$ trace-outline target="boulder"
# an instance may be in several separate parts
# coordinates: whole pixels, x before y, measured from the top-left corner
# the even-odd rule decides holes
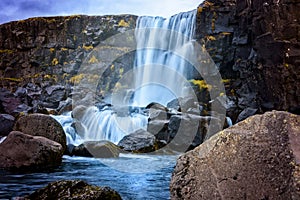
[[[215,135],[195,149],[179,157],[170,183],[171,199],[274,199],[300,199],[300,116],[280,111],[274,111],[259,115],[253,116],[229,128],[222,131]]]
[[[13,116],[6,114],[0,114],[0,136],[6,136],[12,131],[14,124],[14,122],[15,118]]]
[[[59,143],[62,145],[64,151],[66,148],[66,136],[62,127],[55,119],[48,115],[40,114],[30,114],[32,115],[27,115],[22,117],[17,120],[13,129],[16,131],[20,131],[26,134],[36,136],[42,136]]]
[[[154,135],[150,133],[145,130],[141,129],[138,130],[130,134],[125,136],[118,144],[123,150],[132,152],[141,153],[145,153],[155,151],[157,148],[157,143],[156,139]]]
[[[72,114],[72,118],[77,119],[75,120],[81,121],[87,109],[87,107],[82,105],[80,105],[76,106],[73,110],[71,116]]]
[[[78,156],[87,157],[106,158],[113,158],[118,157],[120,152],[120,148],[116,145],[108,141],[87,141],[80,145],[73,148],[71,152],[71,155]]]
[[[49,184],[44,188],[40,189],[25,197],[24,199],[37,200],[60,199],[65,199],[88,200],[103,200],[107,199],[116,200],[121,200],[120,196],[117,192],[112,189],[108,187],[101,187],[90,185],[85,182],[81,180],[61,180]]]
[[[21,132],[16,131],[12,131],[7,137],[0,145],[0,168],[11,169],[27,169],[31,170],[36,169],[45,169],[49,167],[57,166],[61,163],[63,152],[62,146],[58,143],[48,139],[44,137],[27,135]]]

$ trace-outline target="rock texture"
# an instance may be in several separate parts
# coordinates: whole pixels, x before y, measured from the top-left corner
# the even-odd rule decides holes
[[[156,139],[154,135],[142,129],[140,129],[136,131],[135,132],[125,136],[124,137],[118,144],[123,150],[138,153],[145,153],[154,151],[158,149],[158,141],[156,141]]]
[[[275,111],[268,112],[263,115],[255,115],[231,127],[220,132],[195,149],[183,155],[178,159],[177,164],[172,176],[172,180],[170,185],[171,193],[171,199],[278,199],[300,199],[300,117],[286,112]]]
[[[94,157],[99,158],[113,158],[118,157],[121,149],[116,145],[108,141],[87,141],[89,142],[84,142],[84,143],[78,146],[74,147],[70,153],[73,156]]]
[[[0,136],[6,136],[12,131],[14,124],[14,122],[15,118],[13,116],[6,114],[0,114]]]
[[[115,191],[108,187],[101,187],[90,185],[83,181],[79,180],[63,180],[55,182],[49,184],[45,187],[35,192],[28,196],[24,197],[24,199],[37,200],[60,199],[65,199],[88,200],[121,200],[120,195]]]
[[[48,139],[44,137],[27,135],[17,131],[12,131],[7,137],[0,145],[0,168],[11,169],[22,169],[29,170],[42,169],[46,169],[50,167],[58,166],[62,160],[63,150],[62,146],[58,143]]]
[[[16,123],[15,122],[14,130],[16,131],[20,131],[26,134],[36,136],[42,136],[54,141],[57,142],[62,145],[63,151],[66,149],[66,136],[63,129],[59,123],[53,118],[51,116],[40,114],[33,114],[25,116],[24,116],[18,119]]]
[[[296,86],[300,85],[299,61],[300,59],[300,36],[299,34],[300,24],[299,20],[300,16],[299,12],[300,6],[299,1],[287,0],[278,1],[268,0],[253,0],[249,1],[243,0],[209,0],[202,3],[198,8],[196,35],[197,39],[206,49],[220,70],[226,89],[226,93],[228,97],[228,102],[227,113],[235,122],[241,112],[244,111],[244,113],[250,109],[257,109],[257,114],[274,109],[279,110],[288,110],[294,113],[300,113],[300,89]]]

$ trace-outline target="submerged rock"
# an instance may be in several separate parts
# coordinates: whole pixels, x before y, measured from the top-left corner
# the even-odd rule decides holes
[[[256,115],[220,132],[195,149],[183,155],[178,160],[172,178],[170,186],[171,194],[171,199],[259,199],[300,199],[300,116],[294,115],[286,112],[275,111],[268,112],[263,115]]]
[[[15,132],[16,131],[20,131],[26,134],[36,136],[42,136],[59,143],[62,145],[64,151],[66,148],[66,136],[63,129],[59,123],[55,119],[50,116],[42,114],[32,114],[30,115],[24,116],[18,119],[14,127]]]
[[[25,199],[36,200],[60,199],[66,199],[87,200],[121,200],[120,196],[117,192],[112,189],[108,187],[101,187],[87,184],[86,182],[79,180],[63,180],[50,183],[44,188],[40,189],[29,195],[23,198]]]
[[[78,146],[73,148],[70,155],[87,157],[106,158],[113,158],[118,157],[120,152],[120,148],[116,145],[111,142],[107,141],[88,141]]]
[[[63,153],[63,149],[61,145],[54,141],[48,139],[44,137],[28,135],[17,131],[12,131],[7,137],[0,145],[0,168],[11,169],[24,169],[28,170],[41,169],[45,169],[49,167],[58,166],[61,162]]]

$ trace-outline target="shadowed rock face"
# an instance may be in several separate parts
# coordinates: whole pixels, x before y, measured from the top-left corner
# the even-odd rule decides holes
[[[101,187],[90,185],[83,181],[77,180],[62,180],[60,181],[54,182],[47,185],[46,187],[39,190],[35,192],[30,195],[25,197],[25,199],[37,200],[56,199],[67,199],[88,200],[111,200],[109,199],[117,200],[121,200],[121,198],[119,194],[115,191],[108,187]]]
[[[300,137],[300,117],[286,112],[272,111],[274,112],[268,112],[263,115],[255,115],[225,130],[220,132],[195,149],[183,155],[178,159],[177,164],[173,173],[170,187],[172,199],[279,199],[300,199],[299,183],[300,177],[300,151],[299,147]]]
[[[300,38],[299,31],[300,25],[299,21],[300,15],[299,13],[300,5],[298,1],[288,0],[279,1],[265,0],[254,0],[250,1],[242,0],[212,0],[206,1],[199,6],[198,11],[196,37],[199,42],[205,45],[206,49],[220,70],[222,78],[230,81],[225,83],[226,93],[231,103],[230,108],[227,113],[235,122],[239,114],[244,110],[257,109],[257,113],[273,110],[288,110],[294,113],[299,113],[300,98],[300,90],[298,86],[300,83],[300,74],[298,69],[300,57]]]
[[[55,142],[44,137],[27,135],[17,131],[12,131],[0,146],[0,168],[11,169],[22,169],[27,170],[46,169],[50,167],[58,166],[61,162],[63,153],[63,148],[59,143]]]

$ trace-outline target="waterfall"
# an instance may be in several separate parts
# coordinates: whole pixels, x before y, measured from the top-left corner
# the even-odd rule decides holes
[[[196,18],[196,10],[188,12],[182,13],[175,15],[168,19],[160,17],[154,17],[144,16],[137,19],[135,34],[137,45],[137,49],[134,68],[137,69],[135,86],[136,90],[134,96],[134,104],[140,106],[145,106],[150,103],[153,102],[159,103],[165,105],[170,101],[180,96],[184,96],[184,91],[182,90],[184,87],[183,81],[179,81],[180,76],[186,77],[189,65],[184,58],[193,51],[191,41],[193,40]]]
[[[178,14],[168,18],[143,16],[138,18],[136,23],[135,36],[137,44],[135,60],[133,68],[136,71],[134,79],[135,86],[133,94],[133,99],[126,106],[128,107],[127,114],[120,115],[115,108],[103,109],[99,109],[94,106],[87,108],[84,115],[80,121],[80,127],[76,128],[76,124],[73,120],[70,113],[63,116],[52,116],[62,124],[67,136],[67,143],[77,145],[85,141],[93,141],[108,140],[116,144],[125,136],[139,129],[147,129],[148,118],[145,113],[132,111],[128,106],[135,107],[145,107],[150,103],[155,102],[164,105],[174,99],[184,95],[184,89],[186,82],[187,74],[190,70],[191,64],[185,60],[186,55],[190,54],[193,50],[192,40],[193,40],[197,12],[196,10]]]

